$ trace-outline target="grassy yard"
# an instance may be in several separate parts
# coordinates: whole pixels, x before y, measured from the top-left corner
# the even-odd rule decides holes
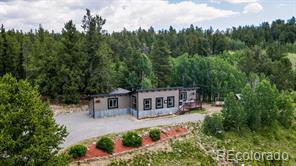
[[[278,151],[283,152],[287,152],[289,155],[289,162],[281,162],[277,161],[267,162],[262,161],[258,162],[250,161],[246,161],[245,164],[260,165],[283,165],[292,166],[296,165],[296,125],[290,129],[284,129],[280,127],[276,127],[271,130],[262,130],[255,133],[250,131],[244,131],[240,133],[232,132],[226,132],[223,139],[219,139],[212,137],[205,136],[201,133],[199,138],[204,146],[209,147],[216,150],[221,149],[233,150],[237,152],[251,152],[249,151],[258,152],[274,152]]]
[[[194,142],[194,141],[191,137],[191,139],[180,141],[172,142],[171,144],[172,148],[172,152],[154,152],[146,153],[142,155],[139,155],[130,160],[118,160],[114,161],[109,165],[114,166],[128,166],[126,165],[133,166],[146,166],[150,164],[152,166],[156,166],[154,165],[161,166],[184,166],[182,165],[195,166],[201,165],[212,166],[217,165],[214,160],[210,157],[205,155],[202,151],[200,151]]]
[[[203,114],[207,114],[208,113],[206,109],[202,108],[203,109],[195,109],[190,111],[190,113],[194,113]]]
[[[270,152],[268,151],[274,152],[278,151],[283,152],[287,152],[289,155],[289,161],[256,161],[252,161],[238,162],[242,164],[242,163],[261,166],[270,165],[277,165],[292,166],[296,165],[296,126],[289,129],[285,129],[280,127],[275,127],[271,130],[262,130],[255,133],[247,130],[240,132],[242,133],[230,132],[226,132],[224,138],[220,139],[205,135],[201,131],[200,126],[195,123],[189,123],[192,133],[192,137],[178,141],[173,141],[170,143],[173,150],[169,152],[157,151],[159,152],[148,152],[144,154],[136,156],[128,160],[115,160],[109,165],[116,166],[132,165],[141,166],[149,165],[164,166],[168,165],[172,166],[187,165],[217,165],[217,161],[213,160],[216,159],[214,151],[223,149],[232,150],[239,152]]]

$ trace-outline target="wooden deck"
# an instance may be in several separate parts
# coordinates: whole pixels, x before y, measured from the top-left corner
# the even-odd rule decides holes
[[[202,103],[200,101],[196,100],[194,101],[189,101],[182,104],[184,105],[179,106],[179,110],[175,113],[178,114],[186,114],[184,113],[189,112],[194,109],[202,108]]]

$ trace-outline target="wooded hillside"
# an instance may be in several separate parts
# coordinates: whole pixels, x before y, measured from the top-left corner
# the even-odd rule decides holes
[[[269,79],[279,90],[296,90],[296,74],[289,59],[294,59],[291,54],[287,58],[287,53],[296,53],[296,21],[294,17],[286,21],[278,19],[270,23],[264,22],[258,26],[245,26],[235,27],[222,31],[210,29],[203,29],[192,25],[188,28],[178,31],[172,27],[167,30],[155,31],[152,27],[147,30],[139,28],[136,32],[124,30],[120,32],[108,33],[104,30],[105,19],[91,13],[88,9],[82,21],[83,32],[79,32],[72,21],[68,21],[60,33],[52,32],[43,29],[41,25],[38,29],[27,32],[12,29],[6,30],[5,25],[1,25],[0,44],[0,77],[6,73],[12,73],[17,79],[26,79],[32,84],[38,87],[42,95],[58,101],[69,103],[78,103],[82,96],[99,93],[107,93],[113,88],[120,87],[132,90],[142,88],[176,86],[199,86],[205,99],[210,99],[219,96],[224,96],[229,92],[240,92],[246,83],[255,84],[262,78]]]

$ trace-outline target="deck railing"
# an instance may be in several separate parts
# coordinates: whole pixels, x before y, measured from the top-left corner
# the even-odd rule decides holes
[[[182,103],[179,107],[178,112],[177,110],[176,114],[183,114],[197,108],[202,108],[202,104],[201,102],[197,100],[192,100],[194,101],[186,101]]]

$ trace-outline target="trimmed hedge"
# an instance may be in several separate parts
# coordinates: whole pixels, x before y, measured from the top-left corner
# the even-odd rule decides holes
[[[82,145],[75,145],[71,147],[68,153],[71,157],[76,158],[80,157],[85,156],[87,150],[86,146]]]
[[[149,134],[150,138],[154,141],[156,141],[160,140],[160,133],[161,133],[159,129],[154,129],[150,130]]]
[[[113,150],[114,150],[113,143],[112,139],[108,137],[102,137],[98,142],[97,140],[96,147],[96,148],[100,149],[110,154],[112,154]]]
[[[136,132],[131,131],[127,132],[127,133],[123,135],[123,144],[124,146],[133,147],[138,147],[142,145],[142,140],[141,136],[139,136]]]

